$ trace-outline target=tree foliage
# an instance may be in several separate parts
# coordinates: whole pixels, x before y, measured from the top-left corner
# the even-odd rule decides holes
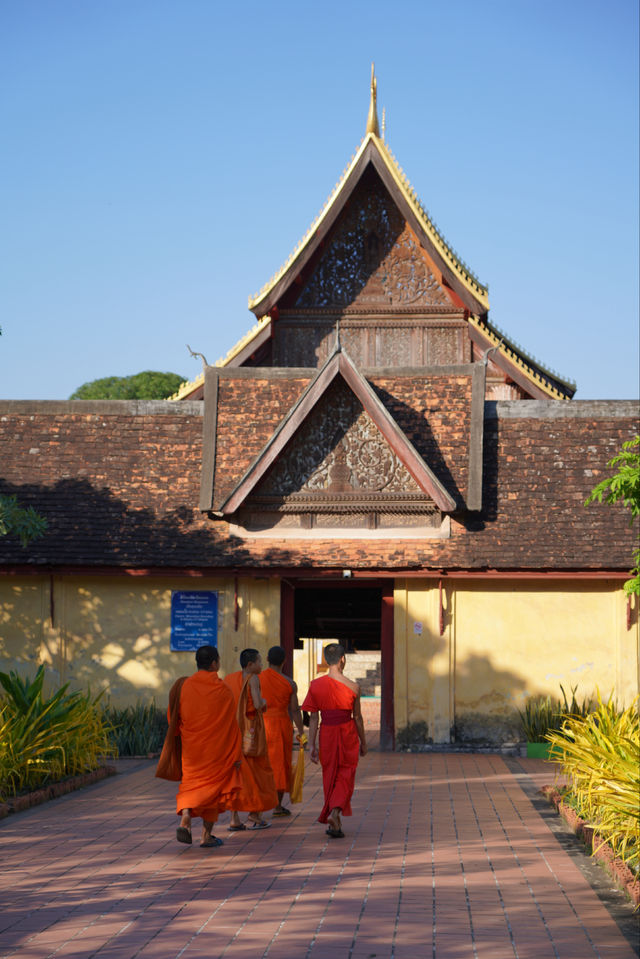
[[[165,399],[173,395],[184,381],[185,377],[169,372],[144,371],[139,373],[123,377],[111,376],[88,382],[82,385],[71,395],[70,399],[82,399],[86,400],[103,399],[130,399],[134,400]]]
[[[621,502],[631,512],[630,525],[640,514],[640,434],[633,439],[624,443],[621,452],[611,459],[607,464],[610,469],[616,469],[615,474],[597,484],[585,501],[585,506],[595,501],[611,504]],[[634,593],[640,597],[640,548],[634,551],[634,565],[631,570],[632,576],[625,584],[625,592],[629,595]]]
[[[39,514],[30,506],[25,508],[20,506],[17,497],[13,495],[0,495],[0,536],[13,534],[18,536],[23,547],[27,546],[31,541],[44,535],[48,525],[46,519]]]

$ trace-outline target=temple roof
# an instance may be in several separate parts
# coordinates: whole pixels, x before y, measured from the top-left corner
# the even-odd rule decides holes
[[[436,262],[470,311],[482,315],[489,310],[488,287],[481,282],[446,240],[417,196],[415,191],[383,139],[374,132],[368,132],[319,214],[280,270],[264,286],[259,292],[249,299],[249,309],[258,316],[262,316],[270,310],[309,259],[331,227],[369,164],[373,165],[403,214],[434,257]]]
[[[637,402],[496,402],[485,406],[484,469],[482,513],[463,522],[452,520],[449,539],[377,540],[371,549],[363,549],[363,538],[344,539],[337,554],[335,541],[240,540],[229,535],[225,521],[212,521],[198,509],[203,452],[204,403],[170,403],[163,401],[2,401],[0,439],[4,456],[1,490],[38,510],[50,523],[46,535],[24,550],[16,536],[0,536],[0,569],[7,573],[20,570],[50,574],[57,570],[157,570],[252,571],[262,576],[275,569],[355,569],[375,576],[375,570],[401,571],[475,570],[618,571],[625,579],[638,530],[629,527],[627,511],[596,503],[585,509],[583,503],[596,482],[610,474],[606,465],[613,452],[637,432]],[[374,370],[367,377],[407,436],[444,485],[465,502],[468,495],[468,456],[460,456],[460,444],[470,427],[470,376],[465,390],[458,374],[439,368],[425,377],[423,370],[391,376]],[[216,478],[221,480],[220,494],[226,497],[315,374],[313,370],[290,371],[262,370],[258,396],[252,370],[219,370],[221,431],[231,446],[217,450]],[[254,413],[261,403],[267,415],[255,425]],[[253,404],[243,411],[241,399]]]
[[[367,170],[373,167],[403,217],[439,272],[442,285],[449,288],[464,309],[477,359],[492,354],[492,364],[533,398],[572,399],[576,384],[540,363],[489,321],[488,287],[482,283],[447,241],[418,197],[385,141],[384,128],[380,136],[376,105],[377,88],[375,76],[372,68],[371,96],[365,136],[321,211],[282,267],[249,301],[249,308],[258,318],[258,322],[216,363],[216,367],[241,366],[271,337],[278,306],[287,292],[296,282],[328,236]],[[171,399],[203,398],[203,380],[201,376],[191,383],[184,383]]]

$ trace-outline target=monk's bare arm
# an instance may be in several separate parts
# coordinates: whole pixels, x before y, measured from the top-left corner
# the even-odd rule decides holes
[[[288,707],[290,717],[297,730],[300,737],[304,735],[304,727],[302,715],[299,704],[297,694],[297,686],[295,682],[291,680],[292,686],[292,691]]]
[[[367,746],[363,719],[361,709],[360,696],[358,695],[355,700],[353,706],[353,716],[357,732],[360,742],[360,755],[363,756],[367,754]]]
[[[260,685],[258,675],[254,674],[249,677],[249,685],[254,706],[258,712],[263,711],[267,705],[266,701],[262,698]]]
[[[309,730],[310,758],[312,762],[317,764],[319,760],[319,754],[317,738],[318,738],[319,714],[316,712],[310,713]]]

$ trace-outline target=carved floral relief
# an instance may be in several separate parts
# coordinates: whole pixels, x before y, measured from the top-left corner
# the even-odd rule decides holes
[[[419,245],[380,181],[376,176],[367,187],[361,190],[338,227],[328,250],[317,266],[297,301],[299,308],[388,308],[414,306],[450,306],[451,302],[430,270]]]
[[[408,494],[413,498],[428,499],[406,468],[388,444],[351,390],[341,380],[330,389],[314,412],[296,434],[288,449],[284,451],[256,491],[256,497],[289,497],[295,494],[329,494],[339,499],[347,494],[352,499],[359,494],[369,497],[373,494],[395,494],[401,497]]]

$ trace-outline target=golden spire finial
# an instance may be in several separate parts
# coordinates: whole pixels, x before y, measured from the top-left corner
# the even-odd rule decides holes
[[[380,136],[377,112],[377,81],[375,75],[375,68],[372,62],[371,71],[371,90],[370,103],[366,129],[366,134],[371,133],[378,137]]]

